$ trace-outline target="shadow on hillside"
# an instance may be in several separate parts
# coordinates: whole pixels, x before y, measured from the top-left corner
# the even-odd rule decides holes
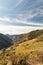
[[[12,40],[8,37],[5,35],[0,33],[0,50],[4,48],[6,49],[7,48],[11,46],[12,44]]]

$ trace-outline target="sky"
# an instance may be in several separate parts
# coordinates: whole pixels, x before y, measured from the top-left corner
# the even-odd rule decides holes
[[[43,0],[0,0],[0,33],[9,34],[20,34],[29,32],[33,30],[39,29],[43,29]]]

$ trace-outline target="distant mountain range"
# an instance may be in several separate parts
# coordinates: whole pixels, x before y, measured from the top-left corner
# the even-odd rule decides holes
[[[20,43],[25,41],[34,39],[41,35],[43,35],[43,30],[34,30],[36,31],[32,31],[28,33],[17,35],[7,35],[11,40],[12,38],[12,43]]]
[[[0,49],[9,47],[10,46],[13,44],[20,43],[25,41],[34,39],[38,37],[39,36],[43,35],[43,30],[34,30],[36,31],[32,31],[30,32],[25,34],[15,35],[11,35],[7,34],[5,35],[1,33],[0,34]]]

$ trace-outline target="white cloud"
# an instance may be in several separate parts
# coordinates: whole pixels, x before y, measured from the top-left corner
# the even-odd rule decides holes
[[[32,18],[38,15],[37,14],[37,13],[33,14],[31,14],[27,17],[29,18]]]
[[[39,14],[37,12],[33,14],[32,12],[34,11],[32,11],[28,14],[24,16],[26,17],[24,18],[29,19],[33,18]]]
[[[25,26],[10,26],[6,25],[8,26],[4,25],[0,25],[0,33],[9,34],[18,34],[30,32],[30,31],[38,29],[43,29],[43,27],[37,27]]]
[[[10,22],[11,23],[15,23],[13,22],[17,23],[20,23],[24,24],[33,25],[43,26],[43,24],[41,23],[37,23],[30,21],[28,21],[16,18],[14,19],[15,18],[10,19],[12,18],[2,17],[4,18],[0,18],[0,21],[8,23]]]
[[[11,21],[10,18],[5,17],[1,17],[3,18],[0,18],[0,21],[5,21],[10,22]]]
[[[17,5],[16,3],[15,8],[23,2],[23,0],[17,0]]]
[[[23,1],[24,0],[16,0],[15,5],[11,6],[10,8],[13,9],[14,9],[20,5]],[[9,10],[9,6],[8,8]]]
[[[29,21],[18,19],[14,19],[11,21],[17,21],[15,22],[20,23],[32,25],[38,25],[41,26],[39,25],[43,26],[43,24],[41,23],[36,23]]]
[[[26,19],[30,19],[36,17],[37,17],[41,16],[39,17],[43,16],[43,9],[41,9],[42,5],[41,7],[35,8],[30,11],[27,11],[24,15],[23,13],[21,17],[20,15],[20,18],[24,18],[26,21]]]

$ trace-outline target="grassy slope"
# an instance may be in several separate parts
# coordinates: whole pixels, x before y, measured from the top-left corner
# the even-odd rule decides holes
[[[14,59],[14,63],[15,65],[29,65],[30,64],[30,65],[43,65],[43,34],[34,39],[30,40],[24,42],[19,44],[17,44],[10,47],[10,48],[7,49],[6,51],[2,52],[2,54],[0,54],[0,58],[1,59],[0,62],[4,62],[4,64],[1,63],[1,65],[5,65],[5,63],[6,63],[10,56],[10,59]],[[20,61],[23,60],[20,64]],[[3,55],[5,56],[3,57]],[[2,59],[2,58],[4,58]],[[25,63],[25,62],[27,62]],[[27,64],[26,64],[27,63]]]

